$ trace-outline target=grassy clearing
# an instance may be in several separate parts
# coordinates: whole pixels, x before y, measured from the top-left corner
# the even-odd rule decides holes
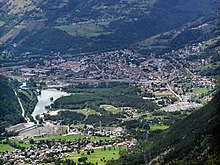
[[[22,147],[26,147],[25,148],[33,146],[35,144],[31,144],[30,145],[29,140],[10,140],[11,143],[15,143],[20,146]]]
[[[122,147],[124,148],[115,147],[115,149],[112,147],[109,148],[105,149],[107,150],[101,149],[95,149],[94,152],[89,155],[86,154],[86,151],[81,152],[80,154],[76,153],[72,153],[69,157],[66,158],[69,159],[73,159],[77,164],[78,162],[78,158],[82,157],[86,157],[88,158],[87,162],[90,162],[95,164],[97,161],[98,165],[105,165],[108,160],[117,159],[119,158],[119,151],[126,148]]]
[[[120,108],[117,108],[111,105],[101,105],[100,107],[105,109],[107,111],[114,113],[118,113],[122,111]]]
[[[208,92],[208,89],[206,88],[194,88],[193,91],[193,93],[198,94],[200,94]]]
[[[17,25],[13,28],[18,29],[23,29],[27,27],[23,25],[22,25]]]
[[[81,113],[85,115],[99,114],[96,112],[97,111],[87,108],[89,109],[85,109],[75,110],[73,112]]]
[[[5,152],[6,151],[11,152],[15,150],[16,149],[7,144],[0,144],[0,152]]]
[[[68,32],[70,35],[75,36],[86,36],[88,37],[97,36],[101,34],[102,34],[104,29],[100,25],[96,24],[86,24],[84,25],[70,25],[58,26],[55,28]]]
[[[209,89],[205,88],[193,88],[192,92],[186,92],[189,93],[200,94],[205,93],[209,91]]]
[[[0,21],[0,26],[2,26],[6,23],[4,21]]]
[[[152,124],[150,125],[150,129],[151,131],[160,130],[164,130],[170,127],[166,125]]]
[[[34,146],[34,144],[30,144],[29,141],[29,139],[21,140],[14,140],[10,139],[9,142],[13,144],[13,143],[17,145],[18,146],[26,148],[29,147]],[[16,150],[15,149],[15,148],[7,144],[0,144],[0,152],[3,151],[7,151],[5,150],[10,151]],[[5,140],[2,140],[3,143]]]

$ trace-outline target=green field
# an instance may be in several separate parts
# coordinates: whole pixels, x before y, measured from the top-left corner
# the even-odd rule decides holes
[[[35,144],[30,144],[29,141],[31,139],[26,139],[24,140],[10,140],[8,141],[12,144],[16,144],[18,146],[26,148],[29,147],[33,146]],[[8,144],[0,144],[0,152],[9,151],[10,152],[15,150],[16,148],[13,147]],[[2,142],[4,141],[6,140],[2,140]]]
[[[189,93],[193,93],[199,95],[205,93],[206,93],[210,90],[207,88],[194,88],[193,87],[192,92],[186,92]]]
[[[103,108],[107,111],[114,113],[118,113],[122,111],[122,110],[111,105],[102,105],[99,107]]]
[[[4,21],[0,21],[0,26],[2,26],[6,23]]]
[[[93,151],[95,152],[88,155],[87,156],[86,151],[81,152],[80,154],[76,153],[72,153],[69,157],[66,158],[69,159],[73,159],[74,161],[74,162],[78,163],[78,158],[82,157],[86,157],[88,158],[87,162],[90,162],[95,164],[97,161],[98,165],[105,165],[108,160],[117,159],[119,158],[119,151],[125,149],[123,146],[123,148],[115,147],[115,150],[114,147],[109,147],[111,148],[106,148],[106,150],[102,149],[96,149]]]
[[[206,88],[193,88],[193,93],[198,94],[200,94],[208,92],[208,89]]]
[[[29,138],[27,141],[27,139],[25,140],[10,140],[11,143],[15,143],[20,146],[22,147],[26,147],[24,148],[29,147],[30,147],[34,145],[35,144],[30,144],[29,142]]]
[[[151,131],[160,130],[164,130],[170,127],[166,125],[152,124],[150,125],[150,129]]]
[[[87,109],[74,110],[74,112],[81,113],[85,115],[99,114],[96,112],[96,111],[89,108],[85,108]]]
[[[70,25],[58,26],[55,28],[68,32],[70,35],[75,36],[85,36],[90,37],[97,36],[103,33],[104,29],[102,26],[108,25],[108,23],[105,24],[103,23],[99,25],[100,24],[96,24],[90,23],[92,24],[76,25]]]
[[[16,149],[7,144],[0,144],[0,152],[4,152],[7,151],[11,152],[15,150]]]

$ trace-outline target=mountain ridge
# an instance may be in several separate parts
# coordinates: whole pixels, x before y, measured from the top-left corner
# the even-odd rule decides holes
[[[2,21],[4,25],[0,26],[1,38],[2,43],[1,48],[3,49],[8,49],[21,53],[26,51],[35,53],[39,53],[55,51],[76,54],[97,52],[122,48],[126,48],[135,43],[150,37],[181,26],[193,19],[201,17],[210,17],[216,10],[216,2],[211,0],[207,1],[200,1],[196,0],[192,1],[171,1],[152,0],[147,3],[141,0],[123,1],[113,1],[106,0],[98,1],[94,0],[90,1],[62,1],[58,0],[54,1],[46,1],[39,3],[29,0],[24,11],[23,15],[17,15],[2,13]],[[10,22],[7,21],[10,17],[15,18],[16,21]],[[7,11],[7,8],[2,1],[3,8]],[[63,25],[67,26],[62,29],[58,28]],[[1,33],[7,29],[7,34]],[[31,4],[36,7],[32,10]]]

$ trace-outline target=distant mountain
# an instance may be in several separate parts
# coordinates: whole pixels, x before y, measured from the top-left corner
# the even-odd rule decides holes
[[[193,0],[189,1],[177,0],[151,0],[147,1],[143,0],[42,0],[38,1],[34,0],[28,0],[21,4],[19,0],[3,0],[0,4],[1,9],[0,26],[0,50],[12,50],[19,53],[27,52],[48,54],[52,52],[58,52],[75,54],[84,53],[91,53],[129,47],[136,43],[158,34],[174,29],[180,28],[187,23],[200,19],[206,20],[215,16],[217,8],[219,2],[215,0]]]
[[[15,94],[14,89],[15,89],[14,85],[15,85],[13,81],[7,78],[0,75],[0,135],[3,131],[4,133],[4,128],[10,126],[8,125],[13,125],[19,123],[24,122],[24,119],[21,114],[22,114],[20,105],[19,104],[17,96]]]
[[[163,132],[147,142],[148,143],[143,142],[141,146],[136,147],[136,148],[121,155],[120,160],[113,163],[116,164],[125,164],[129,165],[142,164],[187,164],[220,164],[220,140],[220,119],[220,92],[218,92],[211,102],[199,110],[194,112],[183,120],[178,122],[172,126],[167,130]],[[111,164],[112,162],[108,163]]]

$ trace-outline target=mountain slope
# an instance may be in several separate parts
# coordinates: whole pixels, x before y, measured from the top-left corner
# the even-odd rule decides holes
[[[213,0],[171,1],[165,0],[152,0],[148,1],[140,0],[98,0],[85,0],[81,1],[77,0],[72,1],[68,0],[53,0],[40,1],[28,0],[26,5],[23,6],[23,13],[11,14],[17,11],[12,11],[6,0],[2,4],[4,11],[2,15],[0,28],[1,36],[0,41],[2,50],[7,49],[22,52],[28,51],[30,52],[47,54],[52,51],[60,52],[79,53],[86,53],[97,52],[127,47],[137,42],[166,31],[177,28],[182,26],[191,20],[201,17],[210,17],[216,10],[216,5],[217,1]],[[16,21],[9,21],[13,18]],[[19,0],[10,2],[14,3]]]
[[[200,110],[197,111],[188,117],[184,120],[178,123],[173,127],[167,131],[163,133],[163,140],[157,141],[152,149],[152,153],[162,148],[170,151],[161,159],[163,163],[161,164],[172,163],[178,163],[183,164],[187,162],[198,164],[205,164],[214,162],[219,165],[220,161],[219,159],[220,153],[220,145],[219,141],[220,135],[220,119],[219,121],[220,113],[220,93],[218,93],[209,104],[204,107]]]
[[[15,94],[13,85],[11,80],[8,80],[7,78],[0,75],[0,114],[0,133],[4,132],[4,128],[10,125],[13,125],[22,122],[24,122],[24,120],[21,114],[21,108],[19,104],[17,96]]]
[[[213,38],[218,37],[220,34],[220,27],[219,29],[220,22],[217,14],[213,14],[213,16],[209,17],[200,17],[189,21],[185,24],[177,28],[175,28],[157,35],[147,38],[140,42],[134,44],[132,47],[142,53],[147,54],[154,52],[160,54],[166,52],[173,51],[171,50],[176,50],[185,46],[200,42],[201,43]]]
[[[211,102],[204,107],[199,110],[194,112],[186,118],[180,121],[172,126],[167,130],[145,142],[133,149],[125,152],[122,152],[119,160],[110,162],[108,164],[122,165],[126,164],[126,165],[155,164],[188,164],[186,163],[195,164],[219,164],[220,162],[220,122],[219,118],[220,116],[220,93],[216,93],[218,94],[213,98]]]

